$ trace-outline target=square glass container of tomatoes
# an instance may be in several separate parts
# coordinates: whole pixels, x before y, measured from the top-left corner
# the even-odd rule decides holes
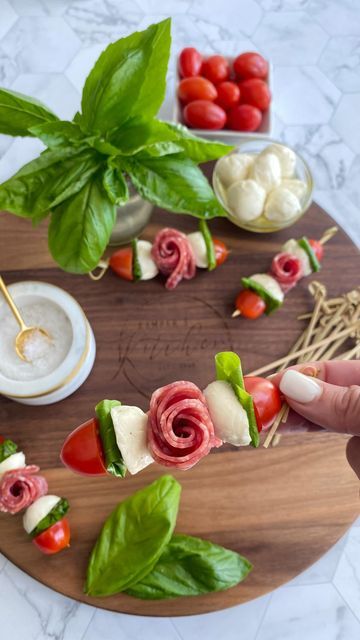
[[[249,138],[271,138],[273,134],[273,111],[274,113],[273,77],[272,64],[268,60],[268,72],[264,80],[270,90],[271,100],[268,108],[261,112],[261,121],[258,127],[254,131],[237,130],[230,128],[226,123],[224,128],[217,129],[201,128],[198,126],[191,126],[186,122],[183,112],[186,105],[182,103],[178,96],[178,87],[182,79],[179,72],[179,56],[177,56],[175,63],[175,91],[172,115],[173,122],[186,125],[195,135],[214,140],[215,139],[231,144],[236,144],[239,140]],[[233,67],[234,57],[227,56],[223,56],[229,64],[232,71],[229,80],[238,84],[242,80],[234,78]],[[214,54],[202,54],[204,61]]]

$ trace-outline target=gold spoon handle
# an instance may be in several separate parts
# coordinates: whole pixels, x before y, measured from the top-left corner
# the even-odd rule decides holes
[[[19,325],[22,331],[27,328],[27,327],[22,318],[17,307],[14,302],[6,286],[2,277],[0,275],[0,289],[5,298],[7,303],[11,310]]]

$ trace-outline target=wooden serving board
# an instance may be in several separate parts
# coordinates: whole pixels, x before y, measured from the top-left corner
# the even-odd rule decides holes
[[[46,224],[32,230],[28,222],[5,214],[0,215],[0,271],[8,283],[29,279],[39,279],[59,285],[74,295],[83,307],[93,327],[97,342],[97,357],[94,369],[86,383],[72,396],[58,404],[46,407],[27,407],[0,397],[0,432],[14,439],[26,453],[28,461],[40,465],[52,492],[67,497],[71,504],[72,545],[70,549],[52,558],[40,555],[22,529],[21,517],[0,516],[0,550],[19,567],[39,581],[68,596],[104,608],[122,612],[162,616],[202,613],[242,603],[268,592],[294,577],[318,559],[346,530],[358,515],[358,483],[345,458],[346,438],[325,433],[284,436],[277,448],[256,450],[225,447],[215,451],[189,471],[173,473],[183,487],[177,531],[206,538],[242,553],[253,562],[254,570],[245,582],[226,592],[200,597],[157,602],[142,601],[123,595],[99,599],[85,597],[82,590],[89,554],[104,520],[117,503],[168,470],[155,464],[137,476],[118,481],[111,477],[88,479],[73,474],[60,465],[59,452],[65,436],[76,426],[92,416],[94,405],[103,398],[117,398],[128,404],[136,404],[146,410],[151,391],[176,379],[188,379],[203,387],[214,378],[213,354],[221,350],[234,350],[241,355],[245,373],[286,353],[302,328],[296,316],[306,311],[312,303],[307,288],[310,279],[303,280],[289,295],[282,310],[255,322],[230,318],[234,299],[239,289],[241,276],[268,269],[272,257],[285,239],[304,235],[317,238],[334,222],[314,204],[305,217],[292,229],[270,235],[256,235],[240,231],[223,219],[212,224],[213,232],[227,243],[232,252],[228,262],[213,273],[199,270],[194,281],[181,283],[175,292],[166,292],[160,277],[152,281],[134,284],[122,281],[109,272],[100,283],[64,273],[55,267],[46,250]],[[360,261],[358,250],[341,230],[327,246],[323,269],[319,277],[328,286],[330,295],[337,295],[359,284]],[[173,225],[185,231],[194,230],[196,223],[192,218],[157,212],[144,236],[151,240],[160,226]]]

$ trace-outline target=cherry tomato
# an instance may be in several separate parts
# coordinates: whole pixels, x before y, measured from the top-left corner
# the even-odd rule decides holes
[[[203,61],[201,54],[195,48],[191,47],[187,47],[182,50],[179,56],[179,62],[178,64],[180,76],[186,78],[200,75],[200,73]]]
[[[263,429],[268,429],[273,423],[282,406],[279,389],[268,379],[254,376],[245,376],[244,381],[245,389],[253,398],[259,432]]]
[[[33,539],[33,543],[46,555],[51,555],[57,553],[70,546],[70,527],[67,518],[63,518],[47,529],[38,535]]]
[[[262,118],[262,114],[260,110],[252,105],[245,104],[235,105],[229,112],[227,124],[228,128],[238,131],[253,131],[257,130],[261,123]]]
[[[249,289],[243,289],[238,295],[235,302],[236,309],[240,312],[240,314],[249,319],[256,319],[262,315],[266,309],[266,305],[264,301],[258,294],[254,292]]]
[[[271,101],[271,94],[267,83],[258,78],[252,78],[243,81],[239,85],[241,97],[241,102],[254,106],[263,111],[267,110]]]
[[[112,255],[110,259],[109,264],[113,271],[120,277],[126,280],[133,281],[133,251],[131,247],[125,247],[120,249],[119,249]]]
[[[233,82],[228,81],[224,81],[217,85],[216,89],[218,94],[216,101],[222,108],[226,110],[234,106],[239,103],[240,97],[240,90],[238,86]]]
[[[313,250],[319,262],[321,262],[323,258],[324,250],[324,248],[322,244],[318,241],[313,239],[309,239],[309,243]]]
[[[186,104],[195,100],[205,100],[214,101],[217,97],[217,91],[214,85],[208,80],[202,77],[192,77],[190,78],[185,78],[179,83],[178,92],[178,96],[181,101]]]
[[[104,475],[107,473],[104,460],[103,448],[99,432],[99,428],[97,420],[93,418],[82,424],[69,434],[64,443],[60,455],[62,463],[73,471],[80,474],[93,476],[100,475]]]
[[[248,52],[240,55],[235,59],[233,66],[236,74],[243,79],[254,78],[259,78],[263,79],[267,78],[269,66],[267,61],[259,54],[254,52]]]
[[[230,75],[230,66],[228,61],[223,56],[219,55],[213,55],[204,61],[202,68],[202,74],[212,82],[216,84],[228,79]]]
[[[0,436],[0,444],[4,442],[5,440],[5,439],[1,434]]]
[[[219,106],[210,101],[204,100],[196,100],[186,105],[183,114],[185,122],[188,126],[195,128],[216,130],[221,129],[224,127],[226,120],[226,112]]]
[[[213,238],[213,242],[215,251],[216,265],[219,266],[225,262],[229,254],[229,252],[225,244],[220,240],[216,238]]]

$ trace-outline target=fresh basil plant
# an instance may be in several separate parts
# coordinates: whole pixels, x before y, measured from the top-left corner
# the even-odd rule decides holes
[[[85,82],[80,110],[71,122],[61,120],[45,106],[32,98],[0,88],[0,133],[16,136],[36,136],[48,147],[40,156],[27,164],[11,178],[0,185],[0,209],[31,219],[35,225],[50,214],[49,245],[52,256],[65,271],[85,274],[95,268],[109,240],[116,218],[116,207],[125,204],[129,197],[127,179],[131,181],[140,195],[151,202],[170,211],[189,214],[204,219],[226,215],[197,164],[223,156],[231,150],[230,146],[197,138],[184,127],[159,120],[156,116],[164,98],[171,39],[170,32],[171,20],[167,19],[109,45],[100,56]]]

